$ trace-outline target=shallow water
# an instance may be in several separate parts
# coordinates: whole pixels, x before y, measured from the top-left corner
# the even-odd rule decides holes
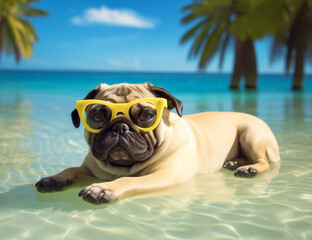
[[[312,100],[311,77],[307,83],[307,90],[300,92],[294,92],[287,90],[288,79],[282,77],[262,76],[260,91],[227,91],[225,85],[228,80],[228,76],[211,75],[206,82],[207,75],[156,74],[46,73],[26,73],[0,73],[0,212],[0,239],[173,239],[312,239]],[[63,192],[42,194],[35,191],[34,185],[41,177],[54,174],[66,168],[79,165],[88,151],[83,135],[83,128],[76,129],[72,126],[70,115],[76,100],[81,99],[100,82],[143,82],[148,80],[156,85],[161,85],[173,92],[184,104],[184,114],[206,111],[231,111],[248,112],[261,118],[270,125],[279,142],[282,161],[280,166],[273,166],[270,172],[252,179],[241,179],[233,176],[233,172],[223,169],[217,172],[198,175],[188,182],[154,193],[126,199],[106,205],[94,206],[77,197],[80,188],[73,188]]]

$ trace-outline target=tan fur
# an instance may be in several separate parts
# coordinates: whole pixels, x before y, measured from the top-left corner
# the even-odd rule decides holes
[[[210,172],[220,170],[226,161],[237,159],[241,166],[236,171],[247,170],[251,167],[261,173],[268,171],[270,162],[276,162],[280,160],[277,142],[269,127],[261,120],[249,114],[229,112],[213,112],[190,115],[181,118],[165,108],[161,123],[151,134],[152,139],[158,142],[160,146],[156,153],[145,162],[137,163],[130,167],[116,167],[107,162],[97,160],[90,151],[80,167],[68,169],[56,175],[51,177],[63,182],[70,181],[78,182],[87,178],[94,178],[106,181],[99,183],[95,183],[87,187],[84,191],[97,197],[102,193],[107,195],[107,201],[112,201],[128,196],[175,184],[189,179],[199,172]],[[124,85],[100,85],[101,90],[96,98],[113,102],[128,102],[138,98],[155,97],[148,89],[148,85]],[[85,131],[86,140],[90,144],[93,135]]]

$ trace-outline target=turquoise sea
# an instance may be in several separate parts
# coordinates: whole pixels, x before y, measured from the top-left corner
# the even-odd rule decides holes
[[[305,78],[305,91],[291,91],[291,78],[283,75],[259,75],[259,91],[232,91],[228,89],[230,78],[228,74],[93,72],[69,72],[1,71],[0,77],[0,239],[247,239],[312,239],[312,75]],[[274,168],[268,173],[252,179],[243,179],[234,177],[232,172],[225,169],[215,172],[198,175],[189,181],[154,193],[126,199],[109,204],[96,206],[85,202],[77,196],[81,188],[72,188],[64,192],[43,194],[36,191],[34,185],[42,177],[52,175],[66,168],[80,165],[88,150],[84,140],[82,128],[75,129],[71,122],[70,113],[74,109],[76,100],[83,99],[86,94],[101,82],[111,84],[120,82],[137,83],[149,82],[166,88],[184,103],[184,114],[207,111],[229,111],[246,112],[257,116],[267,122],[276,136],[280,146],[281,165]]]

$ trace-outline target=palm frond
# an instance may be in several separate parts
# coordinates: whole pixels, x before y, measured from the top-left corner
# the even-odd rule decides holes
[[[181,21],[182,24],[187,24],[202,17],[206,15],[209,15],[207,14],[199,14],[201,15],[194,13],[196,12],[193,12],[183,17]]]
[[[22,57],[28,58],[32,56],[32,47],[34,39],[34,38],[18,19],[11,17],[9,17],[9,23],[14,39],[15,39],[14,44],[17,44],[21,53],[24,56]]]
[[[27,21],[20,18],[17,19],[22,23],[24,27],[27,32],[27,34],[31,36],[34,41],[37,41],[38,39],[38,37],[33,26]]]
[[[192,57],[196,57],[200,50],[202,45],[204,45],[204,39],[209,37],[209,31],[215,23],[214,21],[210,20],[201,30],[200,34],[196,36],[196,37],[192,46],[189,52],[188,58],[191,59]]]
[[[219,68],[220,70],[223,66],[224,59],[225,55],[225,52],[227,48],[230,38],[230,34],[227,32],[226,31],[224,39],[221,44],[220,55],[219,64]]]
[[[224,21],[222,21],[206,39],[208,39],[207,40],[204,45],[202,52],[202,53],[199,64],[199,69],[204,69],[211,58],[213,57],[217,50],[220,43],[220,40],[226,24]]]
[[[6,26],[6,30],[5,35],[6,36],[4,40],[4,48],[6,51],[6,52],[8,55],[13,53],[15,55],[15,59],[17,63],[18,62],[20,58],[19,51],[18,51],[14,48],[18,46],[16,45],[12,30],[10,27],[9,22]]]
[[[189,14],[182,18],[181,22],[182,24],[186,24],[195,20],[197,20],[203,17],[206,17],[210,15],[214,15],[215,12],[226,11],[231,8],[232,1],[228,0],[221,0],[223,1],[217,0],[208,0],[210,1],[206,1],[198,3],[197,3],[193,9],[193,11],[189,13]]]
[[[181,8],[181,12],[184,12],[192,9],[198,7],[199,4],[202,4],[197,2],[195,3],[189,4]]]
[[[290,68],[293,63],[293,59],[294,57],[293,55],[295,51],[294,37],[291,33],[290,35],[287,41],[288,41],[286,46],[287,48],[286,59],[285,66],[285,70],[287,74],[289,74]]]
[[[21,6],[29,5],[33,3],[37,3],[41,1],[39,0],[9,0],[15,2],[16,5]]]
[[[5,29],[7,30],[6,36],[7,34],[7,36],[4,42],[4,48],[7,54],[9,55],[13,53],[14,53],[14,40],[9,28]]]
[[[200,31],[200,32],[196,37],[189,53],[188,59],[189,58],[196,57],[197,55],[200,51],[202,46],[204,45],[205,39],[209,38],[210,36],[209,32],[213,32],[212,31],[219,26],[221,21],[227,21],[227,15],[224,14],[224,11],[223,11],[219,10],[221,11],[216,11],[212,16],[211,14],[209,20],[205,23]],[[225,30],[224,28],[223,31]]]
[[[15,58],[16,62],[19,63],[20,62],[21,54],[19,47],[15,41],[13,45],[13,46]]]
[[[284,35],[279,36],[277,35],[275,36],[274,36],[271,47],[270,56],[270,64],[271,64],[281,57],[284,49],[286,45],[286,40],[284,36]]]
[[[208,17],[204,19],[193,27],[187,32],[183,35],[180,41],[182,43],[184,43],[190,39],[191,37],[196,36],[196,34],[206,23],[207,22],[209,21],[209,17]]]
[[[17,10],[17,15],[30,17],[45,16],[49,16],[49,13],[45,11],[39,9],[31,8],[27,7],[29,8],[21,8]]]

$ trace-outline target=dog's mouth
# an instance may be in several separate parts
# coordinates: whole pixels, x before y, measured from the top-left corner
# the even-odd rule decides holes
[[[148,134],[141,131],[129,121],[122,119],[122,121],[113,121],[109,126],[104,129],[94,137],[94,141],[91,145],[93,155],[99,160],[108,162],[113,165],[118,166],[129,167],[138,162],[142,162],[150,158],[153,154],[155,149],[155,145]]]
[[[108,152],[108,156],[107,161],[113,165],[118,166],[123,166],[128,167],[133,165],[136,161],[132,160],[131,156],[122,146],[118,145],[114,147],[113,147],[109,153]]]

